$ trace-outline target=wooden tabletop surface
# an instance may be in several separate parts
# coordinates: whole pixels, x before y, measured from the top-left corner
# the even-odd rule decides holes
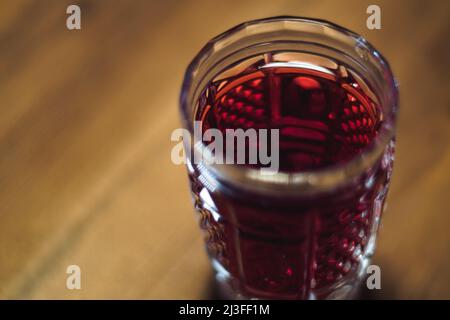
[[[0,298],[122,298],[126,299],[183,298],[208,298],[211,273],[191,206],[185,168],[172,164],[170,134],[179,124],[177,101],[182,77],[187,64],[205,42],[217,34],[243,21],[282,14],[314,17],[330,20],[362,34],[387,57],[400,83],[401,103],[394,174],[375,259],[382,269],[382,290],[376,294],[382,298],[450,298],[450,131],[449,70],[450,6],[448,1],[378,1],[318,1],[314,0],[246,1],[125,1],[27,1],[5,0],[0,6]],[[82,30],[69,31],[66,27],[66,7],[76,2],[82,11]],[[367,30],[366,25],[366,7],[373,2],[381,6],[382,30]],[[66,267],[74,264],[80,266],[82,273],[82,290],[66,290]]]

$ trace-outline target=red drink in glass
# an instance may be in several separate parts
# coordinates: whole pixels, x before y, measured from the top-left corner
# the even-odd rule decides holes
[[[185,127],[192,130],[191,122],[200,121],[203,130],[213,128],[225,133],[227,129],[279,129],[279,173],[269,176],[259,174],[259,164],[213,165],[192,162],[192,154],[188,154],[188,168],[195,208],[199,214],[201,227],[206,233],[206,247],[216,273],[216,278],[225,297],[233,298],[306,299],[351,298],[365,273],[365,269],[374,250],[377,231],[392,171],[394,144],[393,128],[397,95],[395,83],[385,61],[371,46],[349,31],[325,22],[298,18],[280,17],[245,23],[216,38],[199,55],[186,74],[181,101]],[[208,143],[200,140],[191,150],[197,150]],[[259,144],[253,145],[246,144],[246,149],[259,148]],[[198,70],[194,77],[192,68]]]

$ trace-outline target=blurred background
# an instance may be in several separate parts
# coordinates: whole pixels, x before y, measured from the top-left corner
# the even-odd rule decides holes
[[[238,1],[121,0],[107,1],[27,1],[3,0],[0,4],[0,298],[51,298],[198,299],[210,297],[211,273],[191,205],[185,167],[172,165],[170,133],[179,126],[178,98],[182,77],[187,64],[210,38],[243,21],[277,15],[297,15],[329,20],[361,34],[380,50],[389,61],[400,84],[401,100],[395,169],[374,263],[382,267],[382,290],[370,295],[376,298],[428,298],[450,299],[450,124],[449,73],[450,5],[449,1],[320,1],[316,0]],[[66,290],[66,267],[73,264],[80,265],[82,272],[82,290]],[[69,31],[66,27],[66,7],[74,3],[81,7],[81,30]],[[366,9],[371,3],[381,6],[382,30],[368,30]]]

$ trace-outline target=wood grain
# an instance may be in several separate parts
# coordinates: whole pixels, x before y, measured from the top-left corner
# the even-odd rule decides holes
[[[450,298],[450,206],[447,198],[450,187],[449,65],[450,7],[446,1],[429,1],[426,6],[420,1],[377,1],[382,10],[382,30],[372,31],[365,28],[367,1],[124,1],[78,1],[82,11],[82,30],[70,31],[65,28],[66,8],[73,1],[20,1],[6,0],[0,6],[0,298],[130,298],[206,298],[211,274],[192,211],[184,168],[173,165],[170,160],[170,132],[178,126],[177,99],[185,67],[205,42],[222,31],[245,20],[285,14],[323,18],[345,26],[363,35],[388,58],[401,85],[401,111],[398,125],[397,152],[393,181],[375,260],[382,267],[383,281],[380,297],[399,298]],[[71,264],[80,265],[83,277],[82,290],[67,290],[65,268]]]

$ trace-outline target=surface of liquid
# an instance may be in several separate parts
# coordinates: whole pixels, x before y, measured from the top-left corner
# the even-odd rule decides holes
[[[264,55],[249,65],[243,62],[219,77],[206,88],[197,112],[196,120],[202,121],[203,129],[213,128],[220,129],[224,134],[226,129],[278,129],[280,134],[280,167],[281,171],[298,172],[323,168],[348,161],[361,152],[376,136],[382,120],[382,113],[371,92],[364,82],[348,69],[326,60],[334,69],[308,62],[290,61],[276,61],[295,58],[296,54],[280,53],[272,55]],[[247,148],[258,148],[258,146],[247,145]]]

